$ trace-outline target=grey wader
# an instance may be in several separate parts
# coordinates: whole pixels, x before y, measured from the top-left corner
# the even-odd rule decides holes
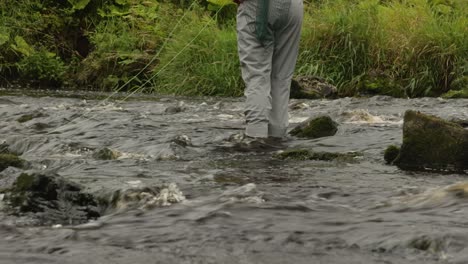
[[[288,110],[289,97],[291,81],[297,59],[303,14],[303,0],[244,0],[238,9],[237,20],[238,49],[243,79],[246,86],[245,90],[246,104],[245,108],[246,122],[246,135],[252,137],[281,137],[285,136],[289,121]]]

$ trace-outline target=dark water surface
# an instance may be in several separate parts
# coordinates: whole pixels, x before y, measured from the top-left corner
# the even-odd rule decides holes
[[[340,152],[356,151],[363,154],[352,162],[334,161],[286,161],[272,158],[272,153],[244,153],[218,148],[230,135],[241,132],[243,127],[243,99],[190,98],[137,98],[123,102],[71,98],[14,96],[0,96],[0,138],[30,163],[30,170],[54,170],[63,177],[86,186],[87,192],[96,193],[139,186],[165,186],[173,184],[184,193],[185,200],[169,205],[127,210],[121,209],[90,224],[65,226],[29,226],[27,218],[0,214],[0,263],[347,263],[468,263],[468,182],[465,175],[405,172],[384,163],[383,152],[389,144],[402,144],[402,115],[406,109],[418,110],[445,118],[468,120],[468,100],[448,100],[428,98],[406,100],[381,97],[363,99],[347,98],[335,100],[291,101],[291,126],[311,116],[328,114],[341,125],[336,136],[313,140],[292,140],[287,143],[288,148],[309,148],[317,151]],[[98,160],[92,156],[96,151],[106,147],[120,154],[117,160]],[[20,123],[16,120],[24,115],[42,113],[28,122]],[[0,177],[22,171],[10,168],[0,173]],[[459,186],[457,194],[447,190],[452,184]]]

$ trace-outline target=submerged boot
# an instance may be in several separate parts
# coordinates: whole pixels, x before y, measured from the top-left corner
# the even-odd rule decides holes
[[[254,151],[260,152],[264,152],[280,150],[286,147],[282,143],[282,141],[276,138],[270,138],[272,137],[267,138],[251,137],[244,133],[236,134],[229,137],[228,141],[232,143],[232,149],[243,152],[250,152],[248,151],[256,152]]]

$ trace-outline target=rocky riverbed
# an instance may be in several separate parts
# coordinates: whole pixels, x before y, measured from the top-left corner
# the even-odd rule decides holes
[[[0,99],[0,139],[5,152],[16,155],[23,161],[0,171],[0,263],[347,263],[466,263],[468,256],[468,236],[465,231],[468,215],[468,180],[463,173],[403,171],[384,162],[384,152],[388,145],[401,145],[403,117],[406,110],[411,109],[449,119],[468,120],[468,99],[446,100],[438,98],[396,99],[388,97],[346,98],[331,100],[292,100],[290,106],[291,129],[297,124],[312,117],[328,115],[339,125],[335,135],[316,139],[292,138],[285,144],[285,150],[306,149],[306,159],[285,159],[281,152],[240,152],[224,147],[227,139],[243,129],[243,99],[160,97],[114,95],[107,101],[108,94],[30,93],[4,91]],[[7,191],[18,187],[14,182],[19,176],[30,186],[61,186],[60,190],[73,191],[73,195],[59,195],[52,215],[24,210],[11,210]],[[24,175],[52,175],[59,178],[58,184],[40,185],[42,177],[36,179]],[[311,153],[339,153],[345,155],[344,159],[315,159]],[[73,197],[88,201],[80,212]]]

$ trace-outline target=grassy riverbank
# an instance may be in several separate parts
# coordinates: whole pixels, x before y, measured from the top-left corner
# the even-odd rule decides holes
[[[52,1],[27,0],[23,1],[1,1],[0,6],[0,85],[5,86],[23,86],[102,90],[147,91],[170,94],[240,96],[243,89],[238,63],[235,26],[235,5],[229,5],[217,12],[220,7],[201,0],[195,3],[188,0],[161,1],[113,0],[68,0]],[[378,1],[327,0],[307,2],[300,56],[296,73],[322,76],[339,88],[340,95],[381,94],[406,97],[450,95],[457,96],[468,94],[468,8],[465,0],[434,0]]]

